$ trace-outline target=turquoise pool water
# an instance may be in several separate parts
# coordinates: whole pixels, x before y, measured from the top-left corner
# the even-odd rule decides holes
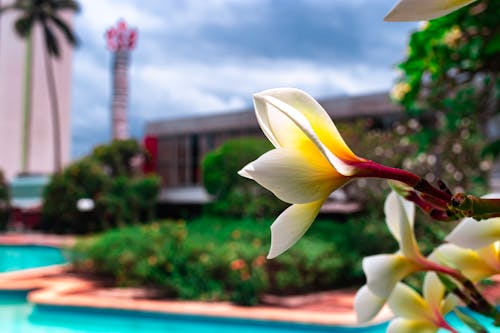
[[[380,333],[385,332],[387,324],[361,328],[327,327],[312,325],[291,324],[260,321],[202,317],[198,316],[172,315],[146,312],[113,310],[106,310],[72,307],[65,307],[40,305],[35,306],[26,302],[26,293],[18,292],[0,292],[0,325],[2,333],[143,333],[264,333]],[[450,320],[460,332],[472,332],[459,324],[454,316]],[[489,322],[488,329],[492,332],[497,332]],[[481,318],[481,322],[486,322],[485,318]]]
[[[14,292],[0,292],[0,325],[2,333],[161,333],[258,333],[356,333],[360,332],[373,333],[379,333],[384,331],[384,326],[371,327],[363,330],[346,328],[325,327],[312,325],[286,324],[258,321],[227,319],[215,319],[206,317],[162,314],[131,311],[99,310],[84,308],[49,306],[35,306],[26,302],[26,293]]]
[[[42,246],[36,246],[0,245],[0,273],[31,268],[34,268],[64,263],[67,261],[63,255],[62,251],[57,248]]]

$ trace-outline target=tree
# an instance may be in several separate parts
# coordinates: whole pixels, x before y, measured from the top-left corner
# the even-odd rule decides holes
[[[500,150],[499,133],[492,137],[490,129],[492,122],[500,113],[498,99],[500,92],[499,58],[500,44],[500,26],[497,21],[500,14],[500,0],[482,0],[474,3],[448,15],[425,23],[420,30],[411,35],[406,59],[399,64],[402,74],[392,92],[392,97],[401,104],[412,118],[407,133],[413,133],[412,137],[419,148],[420,155],[432,158],[436,177],[444,180],[451,184],[458,184],[469,191],[480,193],[486,185],[486,172],[493,167],[488,155],[495,157]]]
[[[27,172],[29,153],[31,110],[32,62],[33,52],[32,46],[33,40],[33,30],[36,25],[40,25],[42,29],[45,47],[44,58],[49,97],[52,109],[51,113],[53,129],[54,149],[54,167],[57,172],[62,171],[60,120],[56,85],[53,67],[52,58],[59,58],[61,54],[60,49],[60,43],[56,36],[56,30],[59,30],[64,36],[66,41],[71,45],[77,45],[76,36],[70,27],[64,20],[60,18],[59,13],[64,10],[79,11],[79,6],[77,2],[72,0],[16,0],[13,4],[1,8],[1,12],[8,10],[16,10],[20,12],[20,16],[15,23],[15,30],[22,38],[26,39],[25,81],[24,104],[23,149],[22,168],[23,172]]]
[[[458,135],[463,132],[462,139],[477,138],[484,141],[488,136],[487,122],[499,112],[500,78],[499,74],[500,64],[498,57],[500,49],[500,26],[497,21],[500,14],[500,0],[482,0],[474,3],[446,16],[428,22],[418,31],[411,35],[407,57],[399,66],[403,73],[393,91],[393,97],[402,104],[410,115],[415,117],[424,125],[416,137],[422,150],[426,150],[436,142],[441,135]]]

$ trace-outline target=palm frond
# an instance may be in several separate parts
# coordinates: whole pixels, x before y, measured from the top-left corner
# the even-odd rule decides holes
[[[48,53],[52,56],[59,58],[60,54],[58,41],[53,32],[46,21],[42,21],[41,23],[43,28],[45,38],[45,42]]]
[[[17,34],[23,38],[27,37],[31,31],[34,22],[33,17],[34,16],[26,16],[26,15],[21,17],[15,21],[15,30]]]
[[[75,12],[79,12],[80,11],[80,7],[78,2],[77,1],[69,0],[52,0],[53,4],[53,8],[56,10],[65,10],[63,9],[71,10]]]
[[[68,24],[57,16],[51,16],[50,18],[53,23],[62,31],[67,41],[72,45],[77,45],[78,43],[76,36],[73,31]]]

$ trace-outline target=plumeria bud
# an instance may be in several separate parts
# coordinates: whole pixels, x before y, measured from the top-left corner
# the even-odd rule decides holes
[[[413,188],[409,186],[408,185],[398,181],[389,180],[388,183],[392,190],[402,197],[406,199],[413,190]]]
[[[428,20],[440,17],[448,14],[473,2],[477,0],[400,0],[383,19],[386,21],[413,21]]]

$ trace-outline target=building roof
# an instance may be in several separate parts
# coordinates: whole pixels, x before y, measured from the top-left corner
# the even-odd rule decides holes
[[[155,121],[147,123],[146,128],[146,134],[158,136],[173,135],[179,135],[193,133],[205,133],[221,131],[241,130],[245,129],[258,128],[258,124],[252,107],[244,110],[231,112],[164,120]],[[328,98],[317,100],[330,115],[334,120],[349,120],[357,117],[370,116],[382,116],[400,114],[402,109],[390,100],[388,93],[385,92],[359,96],[337,97]]]

